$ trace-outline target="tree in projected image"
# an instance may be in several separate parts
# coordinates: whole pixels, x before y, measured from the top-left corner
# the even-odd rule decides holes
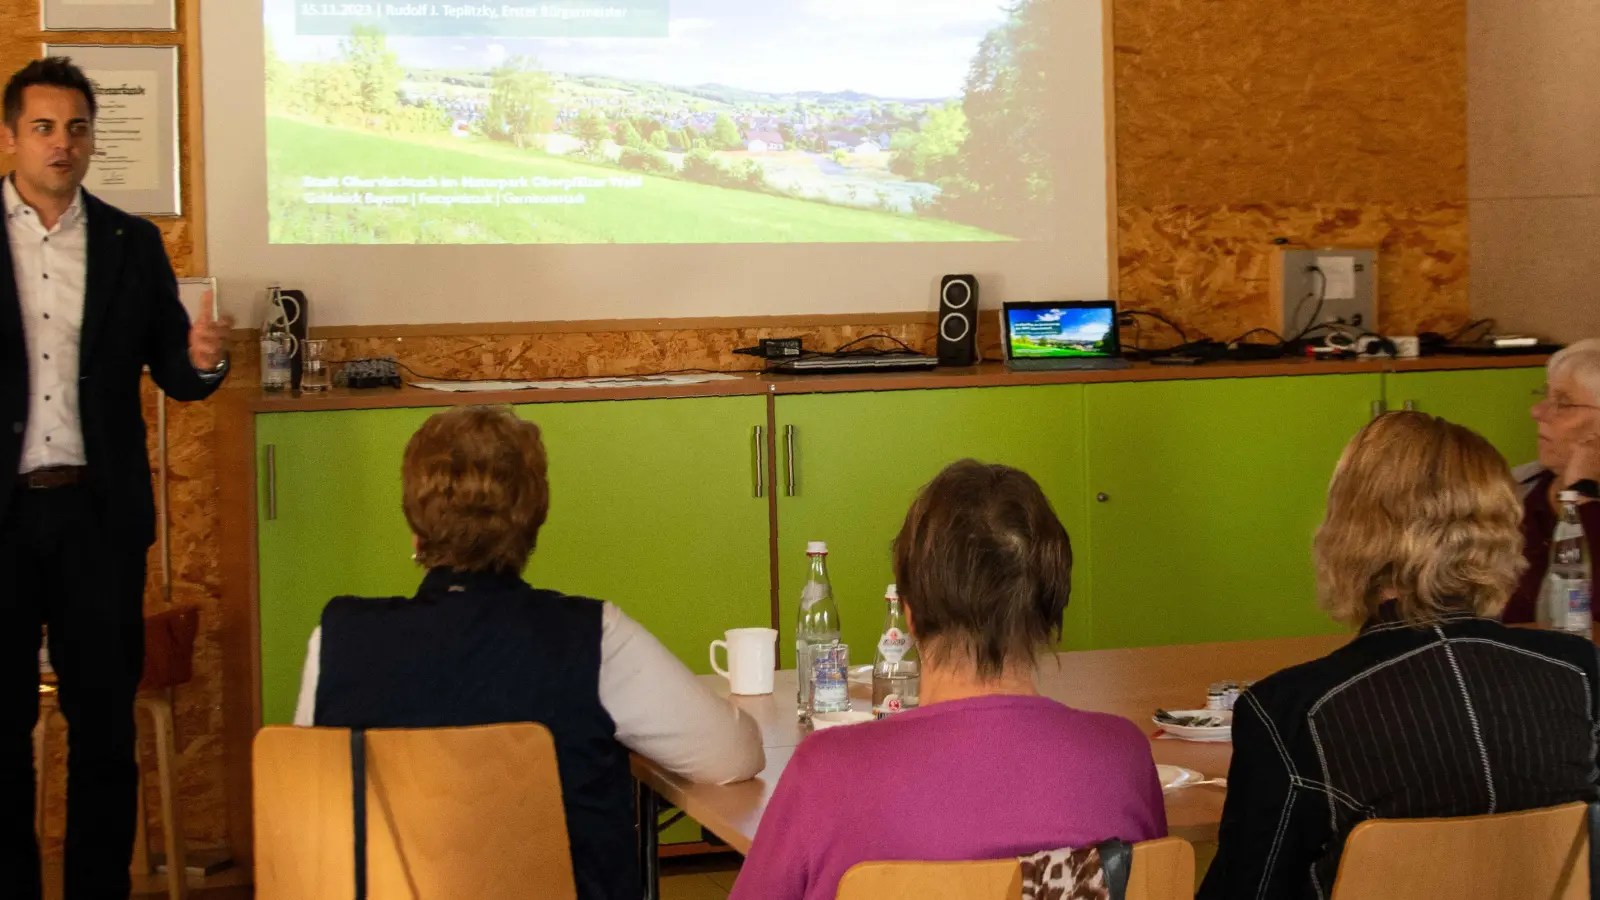
[[[1052,0],[1015,0],[1008,9],[1008,21],[995,29],[983,40],[970,69],[962,105],[970,133],[960,149],[959,174],[939,179],[941,193],[934,212],[962,222],[1031,237],[1048,236],[1055,197],[1056,158],[1048,118],[1052,96],[1064,88],[1057,85],[1051,72],[1058,68],[1050,54],[1060,39]]]
[[[552,79],[530,56],[514,56],[491,73],[491,95],[485,113],[482,127],[487,137],[510,142],[520,149],[527,147],[532,137],[546,132],[552,127],[555,116]]]
[[[356,105],[371,126],[394,111],[397,105],[400,83],[404,74],[396,53],[388,48],[386,34],[376,26],[354,26],[349,37],[341,42],[342,63],[349,68],[357,90]]]
[[[718,114],[714,123],[711,137],[713,149],[729,151],[743,150],[743,145],[738,128],[730,117],[725,114]]]
[[[610,135],[609,129],[604,119],[597,113],[591,110],[583,112],[578,120],[577,131],[577,137],[582,141],[585,154],[592,157],[600,155],[603,144]]]
[[[969,136],[965,112],[959,103],[953,102],[930,111],[919,131],[902,130],[893,137],[891,147],[894,153],[889,166],[891,172],[909,179],[933,183],[956,174],[961,162],[962,149]]]

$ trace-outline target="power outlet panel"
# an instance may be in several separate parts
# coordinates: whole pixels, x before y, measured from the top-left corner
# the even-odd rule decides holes
[[[1311,325],[1333,322],[1376,332],[1378,307],[1376,251],[1369,249],[1285,249],[1277,251],[1273,267],[1273,299],[1280,333],[1286,338],[1293,338]]]

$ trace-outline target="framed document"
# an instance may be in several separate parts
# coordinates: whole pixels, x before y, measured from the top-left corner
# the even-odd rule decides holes
[[[48,31],[114,31],[137,30],[176,31],[176,0],[41,0],[41,29]]]
[[[150,216],[175,216],[181,214],[181,186],[179,153],[178,48],[174,46],[44,44],[46,56],[66,56],[83,69],[94,85],[98,111],[95,123],[95,149],[83,187],[129,213]]]

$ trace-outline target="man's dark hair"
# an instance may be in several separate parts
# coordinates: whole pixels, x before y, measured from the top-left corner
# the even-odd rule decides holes
[[[97,114],[97,105],[91,80],[67,57],[48,57],[33,61],[14,74],[5,87],[3,105],[5,124],[14,130],[22,111],[24,90],[29,87],[40,85],[74,89],[82,93],[86,99],[91,121]]]

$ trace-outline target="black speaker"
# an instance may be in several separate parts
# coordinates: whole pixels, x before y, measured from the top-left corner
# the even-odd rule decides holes
[[[971,366],[977,364],[978,283],[973,275],[947,275],[941,281],[937,351],[939,366]]]

